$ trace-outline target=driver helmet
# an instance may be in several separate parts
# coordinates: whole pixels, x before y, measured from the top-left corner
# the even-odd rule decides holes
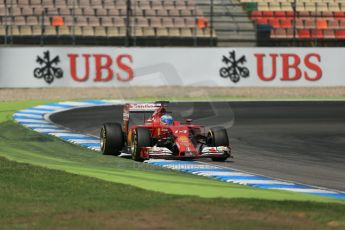
[[[172,116],[168,114],[164,114],[161,118],[161,122],[166,125],[172,125],[174,120],[173,121],[173,117]]]

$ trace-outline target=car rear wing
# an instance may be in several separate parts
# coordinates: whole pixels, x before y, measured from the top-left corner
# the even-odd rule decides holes
[[[127,112],[134,112],[138,113],[143,112],[153,112],[157,110],[157,109],[161,107],[161,104],[159,103],[141,103],[139,104],[127,104],[125,105]]]
[[[162,101],[163,102],[147,103],[128,103],[124,105],[123,110],[123,130],[126,134],[128,131],[128,127],[130,115],[130,113],[152,113],[159,109],[159,108],[164,107],[166,106],[168,102]]]

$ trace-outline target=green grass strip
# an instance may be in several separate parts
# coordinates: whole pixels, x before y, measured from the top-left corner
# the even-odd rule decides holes
[[[0,156],[22,163],[16,163],[0,157],[0,225],[2,229],[117,229],[226,229],[345,229],[345,202],[314,196],[290,192],[256,189],[244,186],[226,183],[131,161],[124,159],[108,156],[67,143],[57,138],[37,133],[23,127],[9,120],[14,111],[44,102],[24,102],[20,104],[5,103],[0,105],[2,123],[0,123]]]
[[[57,138],[34,132],[17,124],[12,121],[7,121],[0,124],[0,155],[14,161],[36,165],[54,169],[63,170],[67,172],[93,177],[108,181],[132,185],[141,188],[149,190],[172,194],[185,195],[194,195],[202,197],[250,198],[281,200],[287,199],[292,200],[333,201],[334,200],[318,196],[304,194],[284,191],[259,189],[240,185],[222,182],[185,173],[162,169],[162,168],[112,156],[103,156],[99,153],[65,142]],[[38,104],[43,102],[29,102],[21,104],[11,105],[8,103],[0,107],[0,110],[5,111],[5,107],[17,110],[23,106]],[[7,109],[7,113],[3,114],[6,118],[10,117],[11,110]]]
[[[13,119],[11,118],[12,114],[18,110],[23,109],[34,106],[43,104],[56,102],[58,101],[20,101],[18,102],[0,102],[0,123],[6,121]]]
[[[108,182],[89,177],[85,177],[46,168],[12,162],[0,157],[0,223],[1,229],[135,229],[197,229],[205,230],[214,229],[297,229],[345,229],[345,205],[341,204],[298,201],[274,201],[254,199],[225,199],[221,198],[205,199],[196,197],[171,195],[148,191],[131,186]]]
[[[199,101],[197,100],[206,101],[251,101],[272,100],[345,100],[345,96],[325,96],[321,97],[317,96],[290,96],[278,97],[260,96],[256,97],[234,96],[211,96],[209,97],[156,97],[142,97],[130,99],[131,100],[146,101],[150,102],[159,101],[194,101],[192,100]]]

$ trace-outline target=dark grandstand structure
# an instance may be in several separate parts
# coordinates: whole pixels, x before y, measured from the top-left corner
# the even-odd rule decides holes
[[[6,45],[38,45],[56,44],[61,45],[105,45],[128,46],[251,46],[340,46],[345,45],[345,0],[206,0],[44,0],[0,0],[0,43]]]

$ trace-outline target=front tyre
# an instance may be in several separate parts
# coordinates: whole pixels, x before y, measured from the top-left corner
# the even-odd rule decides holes
[[[226,129],[222,127],[214,127],[209,130],[207,138],[207,145],[211,147],[224,146],[229,146],[228,134],[227,133]]]
[[[117,123],[105,123],[101,129],[100,136],[100,140],[101,150],[104,156],[105,155],[113,155],[117,156],[120,155],[122,148],[123,150],[124,144],[124,137],[121,125]]]
[[[144,147],[151,147],[152,145],[152,141],[151,134],[149,129],[142,127],[138,127],[140,128],[137,128],[132,131],[131,142],[131,146],[130,146],[132,158],[133,160],[143,162],[145,159],[141,157],[141,148]]]
[[[225,128],[221,127],[214,127],[209,130],[207,138],[207,144],[209,147],[228,146],[229,146],[229,141],[227,132]],[[215,161],[221,162],[226,160],[229,156],[227,153],[225,156],[217,157],[213,157],[212,160]]]

